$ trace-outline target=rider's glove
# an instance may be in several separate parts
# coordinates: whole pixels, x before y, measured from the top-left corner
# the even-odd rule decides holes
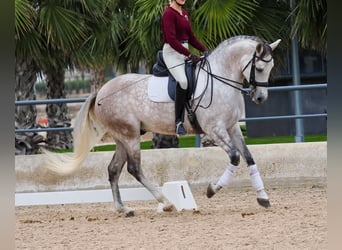
[[[204,57],[207,58],[209,56],[210,52],[207,50],[203,52]]]
[[[194,64],[197,64],[201,59],[199,56],[192,54],[188,57],[190,61],[191,60]]]

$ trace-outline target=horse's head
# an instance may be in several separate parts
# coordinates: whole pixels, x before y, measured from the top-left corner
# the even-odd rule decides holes
[[[248,82],[250,86],[251,90],[250,94],[252,99],[255,103],[260,104],[267,100],[268,94],[267,88],[268,84],[268,80],[270,75],[271,69],[273,68],[274,64],[272,55],[272,51],[277,47],[281,40],[279,39],[271,44],[263,43],[258,43],[256,46],[255,51],[252,58],[248,62],[242,71],[243,76]]]

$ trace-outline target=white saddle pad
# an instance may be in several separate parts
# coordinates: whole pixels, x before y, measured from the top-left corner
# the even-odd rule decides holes
[[[168,93],[168,77],[159,77],[153,76],[149,79],[148,86],[148,96],[151,101],[158,102],[173,102]]]
[[[174,102],[170,97],[168,93],[168,77],[159,77],[153,76],[149,79],[148,86],[148,96],[151,101],[158,102]],[[196,89],[194,99],[198,98],[204,90],[205,88],[205,84],[199,82]]]

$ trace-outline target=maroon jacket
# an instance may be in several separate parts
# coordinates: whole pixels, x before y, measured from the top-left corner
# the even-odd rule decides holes
[[[169,6],[164,12],[162,18],[162,30],[164,43],[168,43],[174,49],[178,52],[188,57],[191,53],[191,51],[182,46],[181,41],[187,40],[190,45],[203,52],[207,50],[205,46],[196,38],[192,30],[187,11],[182,10],[183,16],[179,14],[176,10]]]

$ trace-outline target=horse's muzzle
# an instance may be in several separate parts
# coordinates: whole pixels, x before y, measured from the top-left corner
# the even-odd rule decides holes
[[[268,97],[267,92],[266,93],[262,91],[260,91],[253,89],[250,94],[251,96],[252,101],[257,104],[261,104],[266,101]]]
[[[257,98],[252,98],[253,102],[255,102],[257,104],[261,104],[266,101],[267,98],[259,97]]]

